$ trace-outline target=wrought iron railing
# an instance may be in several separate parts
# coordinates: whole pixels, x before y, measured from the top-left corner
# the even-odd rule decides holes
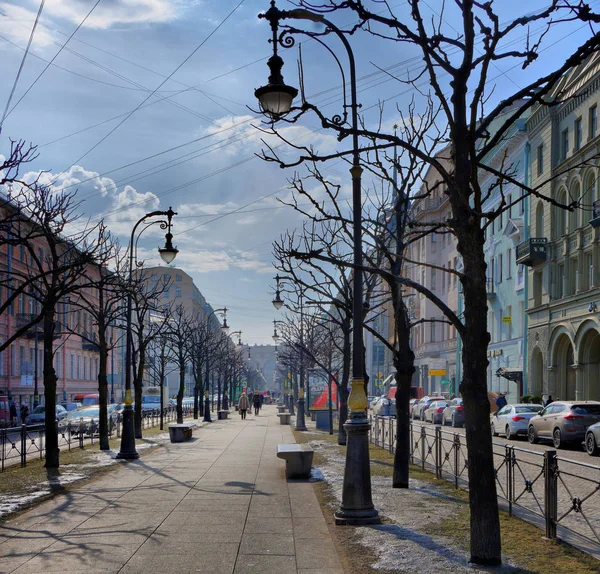
[[[16,427],[0,429],[0,471],[2,472],[9,466],[18,464],[22,467],[26,466],[27,462],[35,458],[43,459],[45,452],[45,427],[42,423],[35,425],[23,425]],[[57,423],[59,447],[68,449],[75,448],[84,448],[86,444],[94,445],[98,440],[99,426],[98,421],[93,419],[89,422]],[[160,409],[142,414],[142,429],[148,429],[160,425]],[[120,438],[121,434],[122,415],[118,415],[117,419],[111,423],[109,418],[109,436]],[[163,422],[167,423],[176,420],[176,407],[172,405],[165,409],[163,415]],[[190,416],[193,412],[193,408],[186,405],[182,408],[184,416]]]
[[[600,467],[561,457],[555,450],[535,451],[508,444],[493,442],[493,448],[498,498],[504,501],[511,515],[518,511],[520,516],[537,524],[543,521],[547,538],[557,538],[557,531],[561,529],[573,535],[574,540],[583,540],[583,545],[600,552]],[[468,460],[465,435],[435,427],[411,422],[410,432],[411,462],[425,470],[435,473],[436,477],[451,481],[457,487],[468,487]],[[393,417],[371,417],[370,442],[393,453],[395,449],[396,422]]]

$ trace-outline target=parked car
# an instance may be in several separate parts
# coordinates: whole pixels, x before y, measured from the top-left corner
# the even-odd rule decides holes
[[[72,435],[81,433],[90,435],[98,433],[99,427],[99,420],[100,408],[98,404],[94,406],[82,407],[69,413],[67,417],[62,420],[59,425],[59,429],[64,430],[70,423]],[[109,433],[112,433],[116,427],[118,420],[118,405],[112,404],[107,406],[108,424]]]
[[[418,399],[414,398],[409,400],[409,416],[412,416],[412,413],[414,405],[420,400]]]
[[[592,456],[596,456],[600,455],[600,422],[589,426],[586,432],[585,443],[585,447],[588,455]]]
[[[46,407],[42,405],[39,405],[26,417],[25,422],[26,425],[41,424],[45,423],[45,415]],[[67,416],[67,412],[65,408],[60,405],[55,405],[55,418],[58,422]]]
[[[528,427],[528,438],[530,443],[537,443],[540,439],[551,440],[557,449],[569,443],[585,440],[588,427],[600,421],[600,401],[580,401],[576,402],[556,401],[544,408],[541,412],[530,419]]]
[[[514,437],[519,435],[526,436],[528,433],[528,427],[530,419],[540,413],[543,408],[541,405],[533,404],[515,404],[513,405],[507,405],[503,407],[492,416],[491,425],[492,436],[497,436],[500,432],[509,440]]]
[[[83,406],[82,403],[76,402],[71,402],[71,403],[62,401],[60,404],[62,406],[69,412],[77,409]]]
[[[373,403],[373,414],[381,416],[390,416],[390,401],[386,395],[382,395],[382,396],[376,399]],[[395,405],[394,410],[395,412]]]
[[[413,406],[412,415],[413,420],[419,419],[423,421],[425,409],[427,409],[432,402],[437,401],[445,401],[444,397],[440,396],[426,396],[422,398]]]
[[[8,427],[11,425],[10,414],[10,402],[8,396],[4,395],[0,395],[0,428]]]
[[[448,404],[448,402],[444,400],[439,400],[435,401],[432,401],[426,409],[425,409],[423,417],[424,421],[428,422],[432,422],[434,424],[441,424],[444,410]]]
[[[452,427],[458,427],[464,425],[464,411],[463,400],[460,398],[454,398],[447,404],[442,415],[442,425],[446,425],[448,421]]]

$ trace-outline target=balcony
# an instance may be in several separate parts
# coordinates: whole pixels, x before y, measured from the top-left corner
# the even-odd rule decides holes
[[[595,227],[600,227],[600,200],[597,200],[592,203],[592,218],[589,223],[592,227],[597,228]]]
[[[95,333],[91,333],[86,331],[84,331],[82,335],[82,349],[88,351],[99,352],[99,347],[96,341],[97,338]]]
[[[516,263],[531,267],[537,263],[546,261],[547,255],[547,238],[531,238],[519,244],[516,249]]]
[[[30,326],[24,335],[25,338],[32,339],[36,338],[41,339],[43,336],[43,321]],[[16,318],[17,328],[19,329],[28,324],[36,318],[38,314],[24,313],[17,313]],[[56,320],[54,323],[54,338],[58,338],[62,336],[61,324]]]
[[[486,287],[487,299],[489,300],[493,300],[496,296],[495,288],[494,283],[492,279],[487,279],[486,283]]]

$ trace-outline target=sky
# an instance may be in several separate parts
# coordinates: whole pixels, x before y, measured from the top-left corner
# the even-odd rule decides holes
[[[261,121],[253,90],[268,82],[269,26],[256,15],[269,7],[265,0],[46,0],[0,136],[0,154],[6,155],[10,139],[24,139],[38,145],[39,157],[27,168],[31,175],[44,171],[43,180],[58,189],[77,190],[83,221],[103,219],[125,246],[135,222],[147,212],[172,206],[178,214],[174,220],[174,242],[180,251],[174,265],[188,272],[213,308],[227,307],[231,331],[241,330],[244,343],[271,344],[272,320],[281,318],[271,305],[275,281],[271,243],[287,231],[301,228],[302,218],[280,201],[290,197],[289,178],[304,168],[284,170],[257,157],[265,143],[280,144],[260,131]],[[357,59],[358,95],[367,126],[378,122],[378,103],[384,102],[383,124],[390,127],[417,93],[395,78],[415,71],[419,63],[415,50],[405,44],[397,45],[358,33],[350,38]],[[40,5],[39,0],[0,1],[0,110],[6,105]],[[490,105],[526,82],[531,75],[548,71],[591,32],[586,27],[566,24],[546,37],[548,48],[531,69],[521,70],[512,62],[500,62],[490,71]],[[341,112],[342,80],[335,63],[322,46],[305,38],[301,41],[305,91],[309,100],[331,115]],[[287,139],[326,152],[347,149],[348,142],[340,143],[311,117],[299,124],[282,128]],[[164,241],[157,226],[146,231],[139,242],[138,257],[151,265],[160,264],[156,250]],[[349,195],[350,179],[345,162],[333,159],[322,170]],[[280,52],[285,62],[283,73],[287,83],[298,86],[298,45]],[[522,15],[522,1],[501,0],[503,18]],[[459,25],[449,10],[442,15],[449,33]],[[440,1],[431,0],[423,5],[439,18]],[[546,2],[535,0],[526,3],[528,13],[545,6]],[[348,14],[333,17],[340,26],[353,22]],[[400,14],[406,11],[406,1],[389,3]],[[332,40],[331,46],[346,67],[342,48]],[[293,160],[295,151],[280,147],[284,158]],[[280,0],[278,6],[289,9],[291,3]],[[513,37],[523,44],[525,31]]]

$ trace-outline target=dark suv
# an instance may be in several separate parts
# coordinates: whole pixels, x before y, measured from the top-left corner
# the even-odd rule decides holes
[[[556,401],[547,406],[537,415],[530,419],[528,427],[528,439],[530,443],[536,443],[541,439],[552,440],[554,447],[558,449],[568,443],[580,442],[584,440],[587,428],[593,424],[600,421],[600,401]]]

